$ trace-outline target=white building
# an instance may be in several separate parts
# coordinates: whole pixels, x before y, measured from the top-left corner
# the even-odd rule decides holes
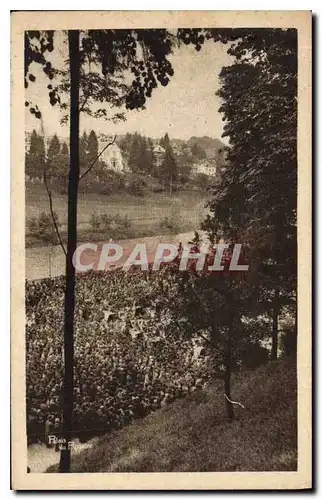
[[[156,154],[163,154],[165,153],[165,149],[160,145],[158,144],[153,148],[153,152]]]
[[[153,149],[153,153],[157,167],[161,165],[163,160],[164,160],[165,150],[161,145],[157,144]]]
[[[118,145],[115,143],[106,148],[106,149],[101,156],[100,159],[106,164],[107,168],[119,172],[124,172],[125,168],[124,160],[122,154],[121,150]],[[102,151],[107,144],[108,140],[106,141],[99,141],[99,151]]]
[[[210,176],[215,176],[217,170],[216,161],[203,160],[193,165],[191,172],[194,175],[200,174],[204,174]]]

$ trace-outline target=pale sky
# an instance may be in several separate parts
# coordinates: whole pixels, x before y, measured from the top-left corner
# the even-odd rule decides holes
[[[227,55],[227,46],[207,40],[199,53],[191,46],[183,45],[179,48],[174,49],[174,53],[169,57],[175,73],[166,87],[159,86],[153,92],[151,98],[147,99],[146,110],[140,111],[134,110],[126,112],[126,121],[115,124],[101,119],[94,119],[83,114],[81,116],[81,130],[93,130],[111,135],[137,131],[142,135],[159,138],[167,132],[171,138],[177,138],[188,139],[192,136],[202,136],[206,135],[215,138],[220,138],[223,130],[222,116],[218,111],[220,104],[220,100],[215,94],[219,87],[219,80],[218,76],[222,66],[230,65],[234,59]],[[68,137],[69,132],[68,125],[61,125],[59,121],[63,113],[57,108],[50,105],[46,86],[50,83],[44,74],[33,68],[38,80],[31,84],[26,91],[26,99],[30,99],[37,104],[42,113],[45,135],[57,134]],[[66,48],[62,42],[62,36],[57,35],[55,47],[59,47],[60,51],[55,50],[55,64],[63,65]],[[39,129],[40,123],[26,108],[26,130],[31,132],[33,128]]]

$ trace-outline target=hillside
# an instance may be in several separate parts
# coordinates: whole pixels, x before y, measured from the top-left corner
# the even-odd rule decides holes
[[[208,159],[214,158],[221,162],[223,158],[223,152],[226,145],[218,138],[212,138],[207,136],[199,137],[192,136],[188,141],[187,144],[190,148],[195,145],[204,150]]]
[[[174,234],[197,230],[207,214],[206,203],[208,194],[200,191],[180,191],[171,195],[163,192],[159,193],[148,192],[141,196],[137,196],[127,193],[117,192],[109,194],[89,192],[80,192],[78,200],[78,235],[79,241],[102,241],[110,238],[119,239],[139,238],[167,234]],[[42,213],[49,214],[49,207],[48,196],[43,184],[27,184],[26,189],[26,247],[49,245],[51,240],[47,238],[46,233],[40,231],[37,226],[32,232],[30,224],[33,219],[39,220]],[[65,241],[67,237],[67,195],[53,191],[52,196],[54,209],[58,217],[62,239]],[[90,223],[93,217],[101,214],[107,214],[111,218],[119,216],[127,217],[128,223],[127,227],[121,224],[110,227],[95,227]],[[50,222],[47,226],[50,232],[52,227]]]
[[[82,452],[72,457],[72,472],[136,472],[249,471],[285,471],[296,470],[297,458],[296,365],[290,361],[280,361],[261,366],[258,370],[240,373],[234,376],[233,391],[233,399],[242,403],[246,408],[236,407],[236,419],[231,423],[226,420],[222,382],[218,379],[207,389],[194,392],[189,396],[170,405],[123,429],[101,438],[96,442],[93,448]],[[57,472],[57,466],[48,468],[48,472]]]

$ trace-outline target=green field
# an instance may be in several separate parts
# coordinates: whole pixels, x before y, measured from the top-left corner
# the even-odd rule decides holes
[[[132,228],[132,234],[125,234],[124,237],[134,237],[151,236],[169,232],[169,228],[160,228],[161,221],[166,217],[174,219],[179,232],[189,231],[197,229],[206,214],[207,193],[203,193],[199,191],[183,191],[171,195],[167,193],[150,193],[142,197],[119,193],[107,195],[93,193],[79,194],[78,207],[78,219],[79,239],[91,233],[90,218],[92,214],[106,213],[111,216],[118,214],[130,217]],[[49,212],[49,204],[48,197],[43,184],[26,185],[26,220],[37,217],[43,212]],[[66,230],[67,216],[67,196],[53,192],[53,207],[58,216],[63,236]],[[27,236],[27,246],[40,245],[45,243],[30,240]],[[107,236],[101,234],[91,235],[92,239],[99,240]]]
[[[232,423],[226,419],[222,380],[217,380],[207,389],[194,392],[185,398],[154,412],[147,417],[107,436],[99,438],[94,447],[72,457],[72,472],[181,472],[226,471],[297,471],[297,407],[296,364],[290,360],[284,360],[263,365],[255,371],[240,372],[233,377],[233,399],[243,404],[244,408],[236,407],[236,419]],[[57,466],[51,466],[47,472],[57,472]]]

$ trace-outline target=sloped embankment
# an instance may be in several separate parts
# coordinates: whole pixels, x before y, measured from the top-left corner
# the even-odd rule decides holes
[[[225,418],[225,403],[221,381],[215,381],[212,386],[204,390],[196,392],[182,400],[176,402],[125,428],[110,435],[100,438],[94,448],[81,452],[72,458],[72,472],[142,472],[209,471],[277,471],[296,470],[297,460],[296,367],[292,361],[278,361],[261,367],[254,372],[244,372],[234,376],[232,396],[234,400],[242,402],[245,408],[236,407],[236,419],[231,423]],[[58,467],[50,467],[47,472],[56,472]]]

